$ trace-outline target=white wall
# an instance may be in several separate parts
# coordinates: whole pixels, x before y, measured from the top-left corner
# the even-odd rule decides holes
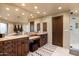
[[[14,28],[12,23],[8,23],[8,34],[15,32],[13,30]]]
[[[70,44],[70,15],[67,13],[62,14],[64,15],[63,20],[63,45],[65,48],[69,48]]]
[[[27,24],[23,24],[23,32],[29,32],[29,28],[28,28]]]

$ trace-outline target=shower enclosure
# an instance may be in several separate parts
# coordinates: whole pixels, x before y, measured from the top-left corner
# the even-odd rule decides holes
[[[76,55],[78,55],[79,57],[79,16],[74,15],[76,16],[73,15],[71,16],[70,17],[70,53]]]

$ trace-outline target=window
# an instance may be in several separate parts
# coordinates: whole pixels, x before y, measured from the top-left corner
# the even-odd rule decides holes
[[[0,23],[0,32],[1,34],[6,33],[7,33],[7,24],[5,23]]]

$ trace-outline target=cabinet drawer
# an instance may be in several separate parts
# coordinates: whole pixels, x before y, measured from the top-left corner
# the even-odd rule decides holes
[[[2,43],[6,46],[7,45],[12,45],[12,41],[4,41],[4,43]]]
[[[4,45],[3,44],[3,42],[0,42],[0,46]]]

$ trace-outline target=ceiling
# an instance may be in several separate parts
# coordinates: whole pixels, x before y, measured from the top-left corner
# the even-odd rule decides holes
[[[78,15],[79,11],[78,13],[79,8],[79,4],[75,3],[74,4],[70,3],[71,4],[65,3],[28,3],[22,4],[24,3],[20,4],[22,3],[9,3],[3,4],[5,3],[0,3],[0,16],[1,20],[2,18],[8,21],[13,22],[28,22],[29,20],[37,18],[46,16],[51,15],[57,13],[64,12],[72,10],[74,10],[74,13],[75,11]]]

